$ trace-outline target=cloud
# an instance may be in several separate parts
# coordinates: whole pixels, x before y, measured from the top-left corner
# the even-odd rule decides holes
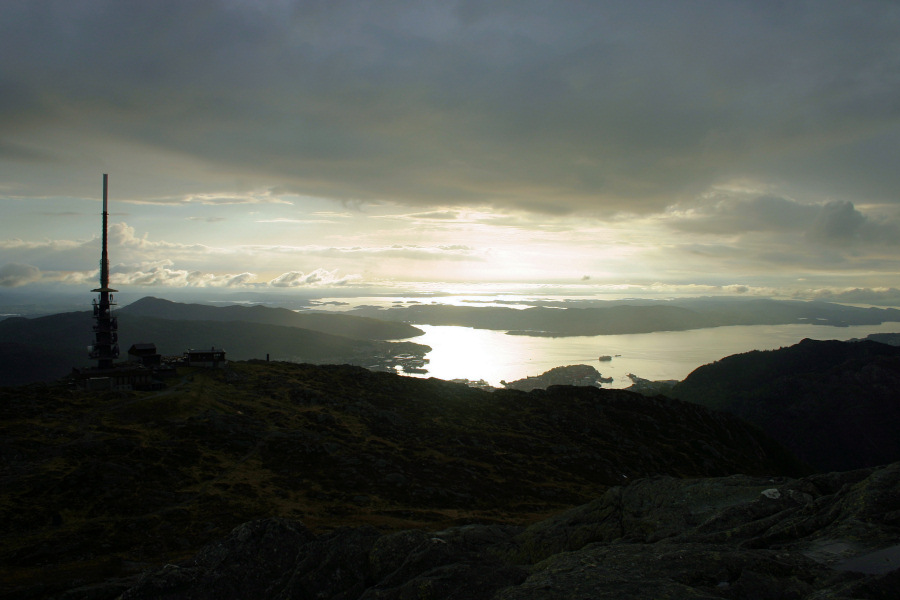
[[[135,228],[123,222],[109,223],[108,230],[108,242],[110,246],[122,250],[139,253],[146,253],[159,251],[172,252],[196,253],[200,254],[212,252],[216,250],[202,244],[188,244],[150,240],[148,232],[138,238]],[[99,252],[99,241],[93,241],[95,245]]]
[[[256,253],[293,254],[308,256],[361,260],[366,259],[383,259],[387,258],[429,261],[450,260],[448,261],[484,260],[480,252],[474,248],[467,245],[457,244],[450,244],[426,246],[407,244],[396,244],[388,246],[377,246],[365,247],[361,246],[347,247],[305,246],[271,246],[261,245],[245,246],[244,250]]]
[[[236,274],[215,274],[195,270],[177,269],[170,261],[157,264],[131,265],[117,265],[111,269],[111,280],[114,284],[122,286],[152,286],[222,288],[249,288],[256,289],[267,286],[278,288],[343,286],[360,279],[359,275],[347,275],[339,276],[336,270],[316,269],[308,272],[294,271],[284,273],[266,282],[258,282],[256,274],[248,272]]]
[[[146,272],[136,272],[126,276],[117,278],[116,283],[122,285],[151,286],[189,287],[243,287],[252,282],[256,276],[248,272],[237,274],[214,274],[197,271],[177,270],[158,267]]]
[[[122,222],[109,224],[108,239],[112,260],[127,264],[160,264],[164,261],[178,260],[183,263],[220,266],[224,269],[233,264],[233,250],[193,243],[189,244],[152,239],[147,232],[139,236],[134,227]],[[100,257],[100,238],[95,237],[85,240],[24,240],[16,238],[0,241],[0,248],[6,261],[34,265],[46,274],[67,271],[84,272],[85,267],[97,265]]]
[[[277,224],[279,223],[298,224],[309,225],[332,224],[337,222],[335,221],[324,219],[299,219],[295,218],[280,217],[278,218],[256,220],[257,223],[273,223]]]
[[[250,194],[239,196],[233,195],[211,194],[196,194],[190,195],[185,198],[185,203],[195,203],[209,205],[261,204],[265,203],[286,204],[292,203],[266,192],[258,194]]]
[[[636,294],[645,294],[655,296],[664,296],[669,295],[686,297],[691,296],[722,295],[743,295],[759,297],[771,297],[783,295],[783,291],[773,287],[743,284],[726,284],[720,285],[695,283],[691,284],[665,283],[657,282],[642,289],[636,285],[632,291]]]
[[[54,240],[32,241],[27,241],[17,238],[14,238],[0,241],[0,247],[8,251],[37,249],[38,250],[67,251],[79,246],[83,245],[83,242],[68,240]]]
[[[173,261],[169,260],[162,260],[131,264],[118,263],[110,267],[110,277],[111,283],[122,287],[131,286],[204,287],[244,287],[252,284],[256,277],[253,273],[246,272],[237,274],[217,274],[193,270],[175,268]],[[83,274],[87,278],[95,278],[96,272]]]
[[[420,213],[409,215],[406,217],[412,220],[456,220],[459,216],[459,212],[446,210],[444,211],[436,211]]]
[[[151,149],[161,158],[152,178],[178,190],[128,195],[131,202],[212,204],[278,202],[278,195],[253,195],[253,189],[276,190],[350,202],[391,202],[439,208],[486,203],[554,215],[601,210],[654,211],[724,180],[744,175],[832,193],[838,198],[896,200],[900,174],[891,160],[900,145],[900,113],[896,100],[900,71],[896,4],[824,0],[815,3],[729,2],[636,3],[629,1],[565,3],[549,10],[544,2],[315,3],[298,0],[264,4],[223,0],[134,2],[33,0],[6,3],[0,26],[0,72],[5,73],[0,101],[0,173],[35,195],[72,177],[87,166],[122,161],[120,171],[141,172],[139,149]],[[25,186],[15,168],[52,164],[59,180]],[[91,145],[69,143],[91,134]]]
[[[11,263],[15,263],[33,265],[46,273],[59,270],[81,270],[87,265],[96,265],[100,255],[99,242],[92,246],[91,241],[73,240],[46,240],[37,241],[14,238],[0,241],[0,249],[5,260]]]
[[[816,299],[839,303],[885,306],[900,306],[900,289],[892,288],[864,288],[797,290],[795,297]]]
[[[0,140],[0,158],[20,162],[44,163],[52,160],[52,155],[46,152],[38,150],[4,140]]]
[[[729,234],[753,231],[794,231],[802,228],[817,214],[817,207],[800,204],[790,199],[766,194],[739,194],[717,193],[692,202],[687,202],[671,207],[667,213],[673,218],[667,221],[671,227],[683,231],[694,233]]]
[[[862,235],[867,229],[871,231],[877,228],[868,223],[866,217],[856,210],[851,202],[830,202],[821,206],[806,233],[811,240],[827,243],[831,242],[844,243],[863,240]]]
[[[285,273],[269,281],[268,285],[279,288],[287,288],[313,286],[341,286],[360,278],[356,275],[337,276],[337,271],[330,271],[323,269],[316,269],[306,273],[299,271],[293,271]]]
[[[353,213],[347,212],[323,211],[315,211],[311,213],[312,216],[330,218],[350,218],[354,216]]]
[[[887,2],[635,2],[628,0],[559,3],[464,0],[374,3],[212,0],[143,2],[34,0],[3,3],[0,36],[0,183],[3,237],[23,238],[0,242],[4,262],[36,266],[45,278],[96,266],[99,241],[95,238],[53,242],[39,237],[69,237],[62,219],[38,220],[38,212],[95,210],[100,172],[111,172],[114,207],[132,203],[133,215],[109,228],[114,260],[141,267],[120,275],[151,285],[221,283],[251,272],[261,280],[236,279],[234,285],[295,284],[319,269],[388,277],[544,281],[552,270],[571,282],[589,272],[593,283],[616,281],[720,281],[748,273],[747,285],[758,286],[764,275],[793,279],[831,272],[864,288],[891,282],[898,270],[900,150],[900,4]],[[188,220],[212,222],[228,217],[220,226],[190,227]]]
[[[124,288],[128,286],[205,288],[239,288],[258,289],[262,287],[282,288],[343,286],[361,279],[359,275],[338,275],[337,270],[315,269],[308,272],[292,271],[284,273],[268,281],[257,281],[258,276],[252,272],[234,273],[215,273],[179,268],[170,260],[132,264],[118,263],[110,267],[110,279],[112,284]],[[82,284],[95,281],[98,275],[97,271],[63,273],[60,280],[68,284]]]
[[[186,218],[189,220],[198,221],[212,223],[221,222],[226,220],[226,217],[207,216],[209,217],[192,216]]]
[[[801,203],[785,197],[749,192],[720,191],[702,197],[693,202],[686,202],[670,207],[664,218],[666,225],[682,232],[727,236],[759,232],[767,234],[788,236],[792,243],[801,238],[820,245],[842,246],[853,244],[896,244],[900,233],[899,223],[884,217],[871,218],[861,212],[850,201],[834,201],[818,203]]]
[[[230,205],[257,204],[291,204],[291,202],[274,195],[269,191],[243,194],[200,193],[188,194],[181,196],[126,198],[121,199],[122,202],[134,204],[167,205],[181,205],[196,204],[217,206]]]
[[[41,271],[36,267],[26,264],[8,263],[0,266],[0,287],[16,287],[37,281],[41,278]]]

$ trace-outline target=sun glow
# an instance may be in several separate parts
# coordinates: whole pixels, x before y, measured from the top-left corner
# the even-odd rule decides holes
[[[461,327],[441,327],[416,325],[424,331],[426,335],[412,339],[417,343],[429,345],[433,348],[429,355],[428,376],[443,379],[467,378],[474,380],[483,379],[495,385],[499,385],[500,380],[508,376],[504,365],[511,362],[526,365],[531,359],[526,345],[508,344],[504,346],[502,360],[498,360],[497,354],[499,350],[494,340],[499,332]],[[440,343],[429,344],[430,338],[439,339]]]

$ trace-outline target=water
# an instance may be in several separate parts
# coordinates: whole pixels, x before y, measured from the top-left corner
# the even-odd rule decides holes
[[[673,332],[552,338],[507,335],[503,332],[452,326],[415,325],[426,333],[409,341],[430,345],[433,349],[428,355],[428,373],[422,376],[448,380],[455,379],[485,380],[495,387],[501,387],[501,380],[510,381],[540,374],[554,367],[575,364],[588,364],[598,369],[604,377],[613,377],[614,381],[606,387],[622,388],[631,385],[628,373],[650,380],[681,380],[698,367],[729,355],[755,350],[767,350],[792,345],[805,338],[824,340],[862,338],[871,333],[900,332],[900,323],[885,323],[880,325],[837,327],[811,325],[749,326],[733,326]],[[611,362],[599,362],[600,355],[614,356]]]

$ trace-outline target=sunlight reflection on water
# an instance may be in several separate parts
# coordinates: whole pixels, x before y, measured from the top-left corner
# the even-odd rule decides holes
[[[631,385],[628,373],[650,380],[683,379],[696,368],[729,355],[757,349],[764,350],[793,345],[804,338],[845,340],[853,338],[863,338],[870,333],[900,331],[900,322],[871,326],[834,327],[809,325],[753,326],[732,326],[685,331],[642,334],[549,338],[507,335],[503,332],[452,326],[416,325],[426,334],[409,340],[431,346],[432,350],[428,355],[427,373],[419,376],[449,380],[459,378],[474,380],[482,379],[499,388],[501,380],[511,381],[542,373],[554,367],[575,364],[588,364],[598,369],[604,377],[613,377],[614,381],[606,387],[622,388]],[[610,355],[614,357],[611,362],[598,362],[599,355]]]

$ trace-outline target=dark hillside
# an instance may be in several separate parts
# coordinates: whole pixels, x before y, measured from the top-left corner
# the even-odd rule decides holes
[[[53,381],[69,374],[73,367],[92,364],[87,355],[87,346],[92,343],[93,334],[92,327],[94,323],[91,312],[84,311],[58,314],[34,318],[12,318],[0,321],[0,386],[17,385],[39,381]]]
[[[275,360],[317,363],[345,363],[377,368],[383,368],[392,363],[392,357],[402,353],[422,357],[430,348],[410,342],[392,342],[354,339],[295,327],[238,321],[186,321],[141,316],[118,311],[121,359],[125,361],[128,348],[135,343],[154,342],[163,355],[179,356],[188,349],[214,346],[225,349],[229,358],[239,360],[270,357]],[[93,320],[90,312],[72,312],[31,319],[16,318],[0,321],[0,385],[17,385],[39,381],[49,382],[64,376],[74,367],[82,367],[94,364],[88,359],[86,348],[92,341]]]
[[[533,307],[522,310],[502,307],[476,307],[445,305],[416,305],[402,308],[379,309],[369,307],[354,309],[351,313],[387,320],[434,325],[452,325],[494,330],[508,330],[513,334],[545,336],[574,336],[627,333],[645,333],[657,331],[682,330],[718,325],[718,321],[712,321],[692,310],[673,306],[615,306],[600,308],[558,308]]]
[[[757,351],[731,356],[699,368],[672,389],[671,395],[740,416],[770,434],[808,463],[821,470],[843,470],[883,464],[900,460],[900,361],[900,348],[870,341],[848,342],[807,340],[790,347],[771,351]]]
[[[883,323],[887,321],[900,321],[900,310],[853,307],[823,302],[805,302],[757,299],[749,300],[700,299],[672,301],[618,301],[580,308],[557,302],[553,307],[539,306],[521,310],[504,307],[488,307],[423,304],[392,308],[362,307],[349,311],[353,314],[386,320],[433,325],[452,325],[497,330],[506,330],[511,334],[539,336],[574,336],[679,331],[702,328],[737,325],[786,324],[807,324],[841,326]]]
[[[647,476],[792,475],[802,471],[794,459],[772,441],[732,416],[676,400],[594,388],[557,387],[529,393],[513,391],[486,392],[434,379],[414,379],[347,366],[320,366],[259,362],[231,364],[227,370],[187,370],[164,392],[85,393],[48,385],[0,389],[0,533],[4,541],[0,563],[0,579],[20,591],[40,590],[39,598],[73,585],[124,575],[187,556],[246,520],[264,517],[298,518],[317,532],[343,525],[372,525],[382,530],[472,523],[521,524],[597,497],[610,486]]]

